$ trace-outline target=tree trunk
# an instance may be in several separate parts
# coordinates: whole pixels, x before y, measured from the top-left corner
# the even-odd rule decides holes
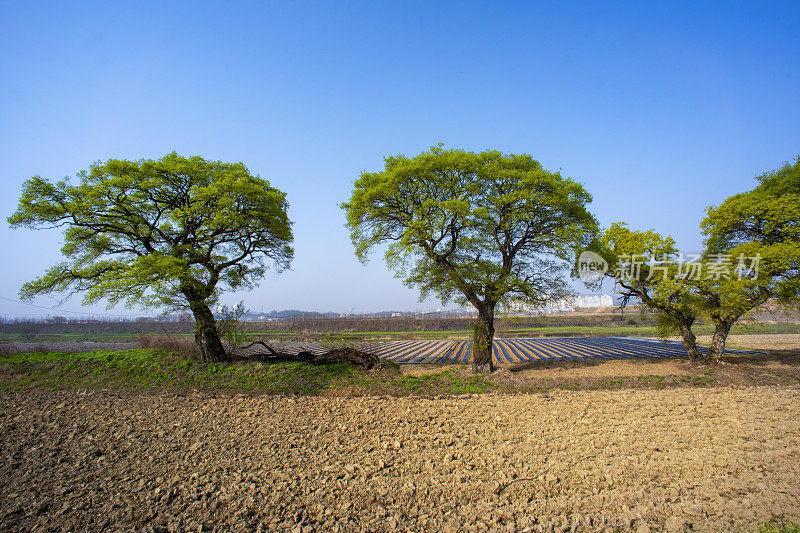
[[[700,355],[696,342],[696,337],[691,330],[692,323],[694,322],[694,319],[686,319],[684,320],[679,320],[678,326],[682,337],[682,343],[684,348],[689,356],[691,361],[694,362],[699,359]]]
[[[228,360],[228,356],[223,346],[216,327],[216,323],[213,314],[206,303],[202,301],[190,302],[190,309],[192,310],[196,324],[196,328],[195,339],[200,349],[202,362],[205,363],[224,361]]]
[[[495,331],[494,324],[494,311],[493,307],[487,307],[482,309],[478,309],[478,319],[473,328],[472,361],[472,369],[474,374],[485,372],[490,373],[494,371],[492,346]]]
[[[723,354],[727,338],[731,328],[731,324],[726,321],[721,321],[715,324],[715,331],[707,353],[707,358],[714,362],[718,362]]]

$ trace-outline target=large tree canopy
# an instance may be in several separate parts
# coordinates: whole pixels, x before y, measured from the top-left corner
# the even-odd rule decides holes
[[[638,300],[648,307],[659,312],[661,331],[666,335],[676,330],[681,334],[684,348],[693,360],[700,356],[696,343],[696,338],[691,329],[699,314],[694,296],[680,276],[679,265],[676,261],[678,250],[674,240],[668,236],[663,236],[653,230],[639,231],[629,229],[624,223],[613,223],[593,244],[591,249],[602,256],[608,264],[607,276],[616,282],[623,309],[632,300]],[[600,286],[603,280],[599,280],[591,285]]]
[[[494,334],[494,312],[497,304],[515,297],[536,305],[561,298],[572,292],[564,275],[577,248],[588,244],[596,229],[596,221],[586,208],[592,197],[579,183],[546,170],[529,155],[504,154],[497,151],[475,153],[436,146],[413,158],[400,155],[386,158],[383,172],[364,172],[356,182],[350,201],[343,204],[356,253],[363,262],[376,244],[389,243],[385,256],[387,263],[406,284],[420,288],[422,299],[432,294],[444,301],[454,300],[460,304],[471,303],[480,316],[473,343],[473,369],[492,370],[491,345]]]
[[[725,253],[736,256],[760,256],[759,269],[762,276],[770,278],[773,284],[770,289],[775,297],[787,303],[795,302],[800,290],[800,156],[791,164],[787,163],[777,170],[767,172],[755,178],[761,183],[751,191],[732,196],[719,206],[709,208],[706,217],[701,223],[701,228],[706,239],[708,253],[717,254]]]
[[[727,337],[733,325],[743,317],[771,299],[788,304],[796,304],[800,293],[800,158],[794,163],[756,177],[761,184],[751,191],[732,196],[719,206],[709,208],[701,226],[705,241],[704,251],[690,261],[682,261],[672,239],[651,231],[631,231],[621,223],[614,224],[594,243],[593,250],[601,254],[609,264],[608,274],[619,285],[624,305],[631,298],[638,298],[645,305],[660,312],[668,325],[681,332],[686,350],[693,357],[699,356],[691,326],[699,316],[709,320],[715,328],[708,354],[709,359],[718,360],[723,353]]]
[[[221,288],[238,289],[253,286],[271,264],[279,271],[288,267],[293,256],[291,224],[288,218],[285,194],[257,176],[253,176],[243,164],[208,161],[199,157],[185,158],[172,152],[159,160],[112,160],[94,165],[78,174],[78,184],[66,179],[54,183],[37,176],[25,182],[17,211],[8,220],[12,227],[45,228],[65,227],[65,244],[61,251],[69,260],[56,265],[39,278],[25,284],[20,292],[23,299],[50,292],[83,292],[85,304],[107,299],[109,306],[122,302],[130,306],[191,308],[198,325],[199,339],[203,340],[207,359],[216,360],[225,356],[209,307],[218,297]]]
[[[737,258],[756,258],[756,268],[750,269],[747,276],[734,276],[724,279],[704,279],[693,283],[693,288],[704,298],[704,310],[716,327],[711,347],[711,355],[717,359],[722,353],[730,329],[741,317],[771,299],[786,305],[796,305],[800,294],[800,157],[792,164],[787,163],[777,170],[768,172],[756,177],[760,184],[754,190],[732,196],[719,206],[710,207],[701,224],[706,246],[705,260],[711,262],[720,257],[732,257],[734,269],[739,267]]]

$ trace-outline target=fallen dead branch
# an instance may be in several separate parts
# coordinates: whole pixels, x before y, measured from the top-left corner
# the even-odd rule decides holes
[[[262,341],[255,341],[241,348],[243,350],[259,345],[266,349],[266,352],[260,352],[252,355],[265,362],[291,362],[295,361],[304,362],[312,364],[322,364],[328,362],[346,362],[369,369],[379,365],[380,361],[376,355],[367,353],[351,347],[342,347],[329,350],[321,354],[316,355],[309,351],[301,351],[295,354],[277,351]]]

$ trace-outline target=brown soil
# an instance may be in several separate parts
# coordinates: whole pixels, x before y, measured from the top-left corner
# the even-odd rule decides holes
[[[729,336],[727,343],[727,348],[749,350],[783,350],[800,349],[800,334],[742,334]],[[702,335],[697,337],[699,343],[706,346],[710,344],[711,340],[711,335]]]
[[[794,385],[800,385],[800,334],[760,334],[756,335],[730,335],[727,346],[731,349],[765,351],[757,354],[727,354],[720,365],[702,363],[694,364],[683,358],[613,360],[609,361],[565,362],[552,363],[546,362],[509,366],[509,372],[515,376],[509,381],[516,387],[535,386],[540,388],[555,387],[587,388],[626,387],[711,386]],[[697,342],[708,345],[710,337],[699,336]]]
[[[800,349],[790,350],[773,350],[761,353],[727,355],[720,364],[692,363],[686,358],[634,359],[599,361],[544,361],[513,365],[502,365],[500,369],[490,376],[490,380],[508,392],[527,392],[560,389],[584,390],[638,388],[730,387],[770,385],[775,386],[800,386]],[[400,365],[400,371],[407,375],[419,376],[449,370],[464,378],[471,376],[471,369],[465,365],[415,365]],[[754,342],[743,344],[742,348],[755,349]]]
[[[547,363],[520,365],[510,368],[511,382],[516,389],[532,386],[539,388],[565,387],[581,389],[643,387],[655,388],[693,386],[755,386],[762,385],[795,386],[800,385],[800,351],[786,352],[772,352],[768,354],[742,354],[730,356],[719,364],[698,363],[694,364],[685,359],[643,360],[615,360],[602,362],[565,363],[559,364]]]
[[[569,531],[656,530],[744,531],[776,514],[800,517],[800,387],[758,387],[741,388],[593,391],[431,398],[301,398],[198,395],[117,395],[106,393],[9,393],[0,395],[0,484],[0,522],[2,529],[102,530],[146,527],[194,530],[211,526],[221,530],[324,531]]]

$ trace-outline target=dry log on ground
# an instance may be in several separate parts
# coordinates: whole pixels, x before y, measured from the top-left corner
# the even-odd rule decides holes
[[[343,362],[347,362],[368,369],[375,367],[380,363],[379,359],[376,355],[367,353],[351,347],[335,348],[321,354],[316,355],[308,351],[302,351],[296,354],[277,351],[262,341],[256,341],[242,347],[243,350],[256,345],[262,346],[268,351],[250,354],[265,362],[274,362],[295,361],[306,362],[312,364],[321,364],[334,361]]]

